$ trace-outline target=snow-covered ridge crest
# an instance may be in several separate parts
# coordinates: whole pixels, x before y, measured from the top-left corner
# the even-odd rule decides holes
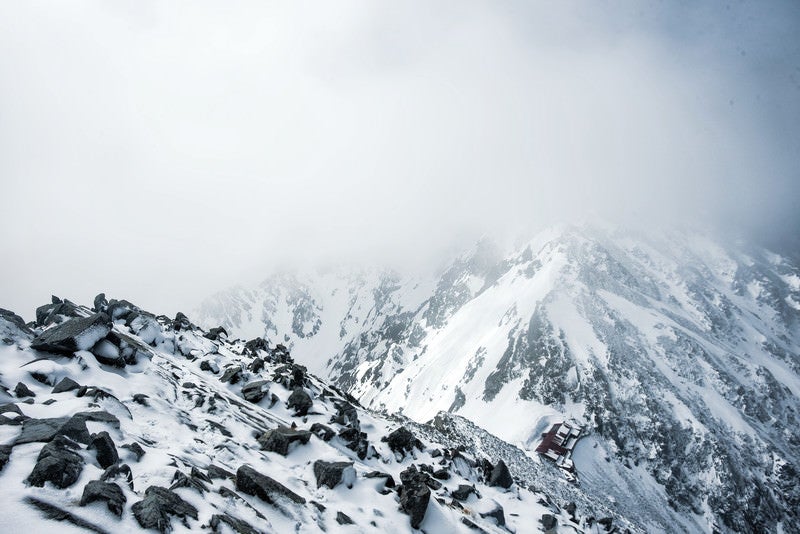
[[[309,272],[293,278],[269,279],[259,288],[219,294],[207,300],[198,313],[202,322],[223,324],[236,332],[237,316],[223,310],[248,308],[253,328],[262,325],[261,333],[271,337],[274,324],[294,325],[278,338],[313,368],[370,407],[401,412],[422,423],[442,411],[460,414],[498,436],[529,451],[535,449],[541,432],[554,420],[576,418],[590,431],[610,461],[585,465],[584,487],[596,476],[597,491],[614,492],[609,480],[624,480],[633,470],[640,486],[662,492],[663,503],[702,530],[768,531],[797,525],[800,444],[794,431],[800,407],[800,265],[759,248],[721,242],[706,234],[678,231],[650,233],[605,226],[560,226],[537,235],[507,252],[484,242],[454,260],[438,274],[425,280],[389,273],[360,277],[318,277]],[[284,297],[299,292],[304,298]],[[619,495],[627,492],[619,481]]]

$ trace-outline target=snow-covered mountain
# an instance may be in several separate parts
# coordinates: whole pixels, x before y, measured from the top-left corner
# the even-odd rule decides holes
[[[429,425],[367,410],[350,397],[311,374],[281,346],[270,346],[262,339],[232,340],[222,328],[203,331],[180,313],[173,319],[148,313],[125,301],[107,301],[99,294],[92,309],[58,299],[37,309],[37,321],[27,324],[11,311],[0,310],[0,532],[60,532],[207,531],[244,534],[298,532],[498,533],[509,532],[646,532],[648,524],[626,518],[611,504],[566,481],[557,467],[527,457],[522,451],[457,416],[441,414]]]
[[[236,288],[210,297],[196,313],[201,325],[221,325],[244,338],[258,335],[286,344],[301,361],[373,409],[401,412],[417,422],[430,421],[441,411],[459,415],[530,453],[551,421],[574,417],[592,433],[576,449],[575,461],[584,491],[606,499],[631,517],[651,517],[658,529],[681,531],[798,532],[800,521],[800,434],[796,431],[800,412],[800,266],[768,251],[721,243],[706,236],[684,232],[646,234],[605,227],[555,227],[508,252],[483,241],[434,276],[413,278],[381,271],[280,274],[253,288]]]

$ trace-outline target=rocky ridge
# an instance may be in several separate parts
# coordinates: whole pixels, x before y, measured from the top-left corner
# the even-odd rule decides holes
[[[174,318],[153,315],[126,301],[108,300],[100,294],[91,308],[55,298],[37,311],[37,322],[27,324],[11,311],[0,311],[0,474],[5,508],[16,512],[0,517],[3,531],[63,529],[102,533],[142,530],[166,532],[348,532],[353,531],[432,532],[604,532],[644,530],[612,508],[584,497],[577,487],[566,493],[549,493],[548,486],[562,483],[556,475],[543,474],[536,489],[529,473],[538,473],[535,462],[502,442],[475,449],[458,425],[439,421],[422,426],[398,415],[389,417],[361,407],[355,399],[311,374],[281,345],[273,346],[260,339],[247,341],[229,338],[225,329],[202,330],[181,313]]]

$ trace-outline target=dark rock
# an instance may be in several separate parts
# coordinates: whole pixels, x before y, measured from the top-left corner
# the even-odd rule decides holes
[[[20,331],[29,336],[33,334],[33,332],[27,325],[23,319],[19,316],[11,311],[4,309],[0,308],[0,318],[4,319],[12,324],[17,327]]]
[[[311,425],[310,430],[312,433],[322,440],[326,442],[330,441],[335,435],[335,432],[329,427],[320,423],[315,423]]]
[[[492,470],[488,482],[489,485],[495,487],[501,487],[506,489],[510,488],[513,483],[513,479],[506,465],[503,460],[499,460]]]
[[[137,463],[145,453],[145,451],[138,442],[134,442],[129,444],[124,444],[120,447],[130,450],[136,457]]]
[[[303,444],[307,444],[311,436],[311,432],[302,430],[296,430],[281,425],[280,427],[264,432],[258,439],[262,449],[280,454],[284,456],[288,454],[290,444],[296,442]]]
[[[130,325],[133,320],[139,315],[141,311],[138,307],[126,300],[121,300],[111,299],[108,303],[105,311],[110,316],[113,321],[120,319],[123,319],[127,325]]]
[[[105,311],[105,307],[109,304],[104,293],[99,293],[94,299],[93,303],[93,307],[94,311],[98,312]]]
[[[182,386],[183,388],[190,389],[196,388],[196,384],[192,382],[188,381],[187,381],[182,384]]]
[[[257,356],[259,351],[269,351],[268,344],[263,338],[258,337],[254,339],[246,342],[244,348],[244,353],[249,353],[254,356]]]
[[[50,304],[41,306],[36,309],[36,323],[40,326],[46,326],[55,323],[61,322],[62,316],[75,317],[77,316],[76,311],[77,306],[75,304],[65,300],[66,301],[53,302]]]
[[[87,521],[77,516],[50,503],[43,501],[31,496],[27,496],[22,500],[27,504],[35,508],[41,512],[46,519],[60,522],[64,521],[89,532],[97,534],[109,534],[98,526]]]
[[[88,350],[111,331],[112,324],[109,316],[104,313],[96,313],[89,317],[72,318],[59,325],[46,330],[31,342],[32,349],[45,351],[68,355],[72,355],[76,350]]]
[[[247,400],[254,403],[258,403],[269,391],[269,382],[265,380],[261,380],[257,381],[251,382],[242,387],[242,395]]]
[[[318,488],[325,485],[332,489],[341,483],[345,483],[349,489],[352,487],[356,477],[352,462],[329,462],[318,460],[314,463],[313,469]]]
[[[12,451],[12,445],[0,445],[0,472],[8,462]]]
[[[347,402],[336,402],[337,415],[332,417],[331,422],[337,423],[343,426],[359,429],[360,427],[357,410],[353,405]]]
[[[189,320],[183,312],[178,312],[172,322],[172,326],[173,330],[177,331],[184,330],[191,330],[194,326]]]
[[[304,389],[297,386],[287,400],[287,407],[295,410],[295,416],[305,416],[313,405],[312,399]]]
[[[93,435],[88,448],[96,450],[96,458],[101,467],[105,469],[119,461],[118,453],[114,443],[108,432],[103,431]]]
[[[144,499],[132,505],[131,509],[135,517],[142,528],[152,528],[164,533],[168,532],[171,528],[169,516],[173,515],[182,518],[187,516],[196,520],[198,516],[198,510],[172,491],[158,486],[151,486],[146,489]]]
[[[15,441],[15,445],[33,442],[46,442],[51,441],[56,435],[64,435],[75,441],[86,444],[90,442],[90,436],[85,423],[85,419],[77,415],[69,418],[29,419],[24,421],[22,425],[22,431]]]
[[[46,481],[50,481],[56,486],[63,489],[73,484],[79,477],[83,468],[83,458],[73,450],[79,448],[77,444],[62,436],[57,436],[43,447],[38,457],[35,465],[27,480],[30,485],[42,487]]]
[[[441,469],[434,471],[432,474],[433,477],[439,480],[448,480],[450,479],[450,475],[449,471],[445,468],[441,468]]]
[[[356,428],[349,427],[351,428],[346,428],[340,431],[339,436],[345,443],[348,449],[355,451],[360,460],[365,459],[369,448],[369,444],[366,433],[360,431]]]
[[[254,373],[259,373],[263,369],[265,364],[264,360],[260,357],[255,357],[252,361],[248,366],[249,370]]]
[[[140,394],[134,394],[132,398],[134,402],[143,406],[149,406],[149,404],[147,400],[149,398],[147,395],[139,393]]]
[[[106,502],[108,509],[120,518],[124,509],[124,505],[127,500],[121,488],[115,483],[109,483],[96,480],[89,482],[85,487],[80,502],[80,507],[96,501],[102,501]]]
[[[20,434],[15,441],[15,445],[34,442],[49,442],[55,437],[58,431],[70,418],[63,417],[61,418],[35,419],[29,419],[23,422],[22,429]]]
[[[597,522],[598,524],[603,525],[606,531],[611,531],[612,529],[613,522],[613,518],[609,517],[603,517],[605,518],[598,519]]]
[[[542,524],[544,530],[547,531],[554,529],[557,525],[557,521],[556,517],[551,514],[543,514],[540,520]]]
[[[189,476],[178,470],[174,473],[171,485],[169,489],[172,490],[183,487],[193,488],[201,493],[205,493],[209,491],[208,487],[206,486],[205,482],[210,482],[210,479],[195,469],[193,471]]]
[[[503,507],[499,504],[495,503],[496,505],[492,510],[488,512],[480,513],[481,518],[493,518],[496,522],[497,525],[501,527],[505,525],[505,519]]]
[[[564,509],[570,516],[573,520],[576,520],[576,513],[577,507],[575,503],[576,502],[569,502],[564,508]]]
[[[431,492],[427,484],[428,475],[421,473],[412,465],[401,473],[400,476],[402,483],[398,491],[400,498],[400,505],[403,512],[409,515],[412,528],[419,528],[419,527],[425,516],[430,498]]]
[[[348,516],[342,512],[341,511],[337,511],[336,519],[337,523],[341,525],[354,524],[353,520]]]
[[[240,366],[231,366],[226,368],[223,374],[219,381],[228,382],[231,384],[236,384],[240,380],[241,376],[242,370]]]
[[[234,517],[226,513],[218,514],[213,515],[210,521],[210,525],[213,532],[220,532],[220,523],[224,523],[239,534],[261,534],[261,531],[256,529],[248,523],[240,519]]]
[[[275,480],[254,470],[251,466],[243,465],[238,469],[236,479],[236,489],[250,495],[256,496],[268,503],[272,503],[281,498],[287,498],[297,504],[305,504],[306,500]]]
[[[215,366],[211,366],[213,365],[207,360],[203,360],[200,364],[200,370],[208,372],[216,373],[220,370]]]
[[[31,397],[36,397],[35,393],[28,388],[24,383],[18,382],[14,390],[15,394],[18,398]]]
[[[381,440],[387,443],[392,451],[398,453],[405,455],[406,452],[409,452],[416,448],[423,451],[423,444],[408,430],[405,427],[401,426]]]
[[[226,479],[235,480],[235,475],[232,473],[220,467],[213,464],[210,464],[206,469],[209,478],[214,479]]]
[[[81,387],[77,382],[68,377],[64,377],[63,379],[56,384],[52,391],[53,394],[65,392],[70,391],[77,389]]]
[[[466,501],[472,493],[477,495],[477,492],[475,486],[459,484],[458,488],[451,491],[451,496],[455,499],[461,501]]]
[[[44,373],[36,371],[28,373],[32,378],[38,382],[44,385],[54,386],[55,384],[51,380],[50,376]]]
[[[104,482],[110,480],[114,480],[122,476],[132,491],[134,490],[133,475],[130,467],[126,464],[121,464],[117,463],[107,467],[99,479]]]
[[[203,336],[206,338],[215,341],[219,340],[224,334],[225,339],[228,337],[228,333],[224,328],[220,326],[221,327],[212,328]]]
[[[58,401],[55,401],[57,400],[50,398],[52,399],[48,399],[42,402],[43,405],[50,405]]]
[[[117,429],[120,429],[120,423],[118,418],[108,412],[101,410],[97,410],[93,411],[78,412],[73,416],[76,418],[82,419],[86,421],[98,422],[108,424]]]

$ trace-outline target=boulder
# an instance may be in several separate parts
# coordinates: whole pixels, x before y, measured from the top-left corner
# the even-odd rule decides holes
[[[309,410],[313,405],[313,401],[306,391],[301,387],[296,387],[287,400],[287,407],[295,410],[295,416],[303,416],[307,415]]]
[[[100,478],[101,482],[117,479],[121,477],[125,480],[131,490],[134,490],[133,475],[129,466],[126,464],[115,463],[105,469]]]
[[[45,482],[49,481],[59,488],[69,487],[77,481],[83,469],[83,458],[75,450],[80,448],[77,444],[62,436],[57,436],[43,447],[37,458],[37,462],[27,480],[30,485],[43,487]]]
[[[15,441],[15,445],[34,442],[48,442],[58,435],[64,435],[75,441],[82,443],[89,443],[90,437],[84,418],[74,416],[70,418],[64,417],[58,418],[36,419],[28,419],[23,422],[21,432]]]
[[[268,503],[274,503],[277,499],[285,498],[297,504],[305,504],[306,500],[275,480],[254,470],[251,466],[243,465],[237,470],[236,483],[236,489],[250,495],[256,496]]]
[[[21,382],[18,382],[14,389],[15,395],[19,398],[32,397],[36,397],[35,393],[28,388],[27,385]]]
[[[100,293],[95,296],[93,303],[93,308],[95,312],[105,311],[105,307],[109,304],[104,293]]]
[[[228,479],[235,480],[235,475],[232,473],[220,467],[213,464],[210,464],[206,469],[209,479]]]
[[[455,499],[459,501],[466,501],[472,493],[473,494],[478,495],[475,487],[470,485],[459,484],[457,489],[451,491],[451,496]]]
[[[104,313],[97,313],[88,317],[73,318],[66,321],[45,331],[34,339],[31,343],[31,348],[39,350],[61,354],[70,355],[79,350],[88,350],[111,331],[112,324],[109,316]]]
[[[313,469],[317,484],[317,488],[325,485],[332,489],[342,482],[344,484],[351,489],[356,479],[356,473],[352,462],[329,462],[318,460],[314,464]]]
[[[138,442],[133,442],[129,444],[122,444],[121,448],[127,449],[133,453],[136,457],[137,463],[145,453],[145,451]]]
[[[418,528],[424,519],[430,498],[431,492],[426,482],[428,477],[425,473],[420,473],[413,465],[401,472],[400,476],[402,483],[398,490],[400,498],[400,504],[402,511],[410,517],[410,521],[412,528]]]
[[[254,373],[259,373],[263,369],[265,364],[264,360],[260,357],[255,357],[252,361],[248,366],[249,370]]]
[[[1,318],[12,324],[19,330],[28,336],[33,335],[33,331],[29,328],[23,319],[12,311],[0,308],[0,318]]]
[[[213,532],[220,532],[220,524],[224,523],[238,534],[261,534],[261,532],[248,523],[240,519],[234,517],[226,513],[221,514],[215,514],[211,517],[210,526]]]
[[[102,482],[101,480],[90,481],[85,487],[80,502],[80,506],[85,506],[90,503],[97,501],[106,501],[107,509],[120,518],[124,508],[124,505],[127,500],[121,488],[115,483]]]
[[[88,448],[96,450],[96,458],[101,467],[105,469],[118,462],[119,460],[119,456],[115,445],[108,432],[103,431],[93,435]]]
[[[192,329],[194,325],[190,322],[186,315],[179,311],[172,322],[172,328],[176,331],[184,330],[188,330]]]
[[[220,380],[222,382],[228,382],[231,384],[236,384],[241,377],[242,369],[240,366],[228,366],[225,370]]]
[[[488,483],[491,487],[501,487],[506,489],[510,488],[513,483],[513,479],[506,465],[503,460],[499,460],[497,464],[492,468]]]
[[[258,337],[254,339],[246,342],[244,348],[244,352],[252,355],[257,356],[259,351],[269,351],[268,344],[263,338]]]
[[[52,391],[53,395],[54,394],[71,391],[82,387],[76,382],[69,377],[65,377],[56,384]]]
[[[242,387],[242,395],[247,400],[254,403],[258,403],[269,391],[269,382],[265,380],[259,380],[248,383]]]
[[[392,451],[398,453],[405,455],[406,452],[409,452],[416,448],[423,451],[423,445],[409,430],[402,426],[380,440],[386,442]]]
[[[284,426],[277,427],[279,428],[269,430],[263,433],[258,439],[262,449],[280,454],[286,456],[289,451],[289,446],[293,443],[307,444],[311,436],[311,432],[289,428]]]
[[[327,426],[320,423],[313,423],[310,428],[310,431],[320,439],[326,442],[330,441],[336,434],[335,434],[334,430]]]
[[[337,511],[336,519],[337,523],[341,525],[354,524],[353,520],[347,515],[340,511]]]
[[[546,532],[551,531],[556,528],[557,524],[557,520],[555,516],[551,514],[542,514],[540,521],[542,523],[543,529]]]
[[[497,525],[501,527],[505,526],[505,522],[504,509],[500,504],[495,502],[493,507],[489,511],[483,512],[479,512],[479,515],[483,518],[493,518]]]
[[[174,492],[165,488],[157,486],[151,486],[146,489],[144,499],[132,505],[131,509],[140,526],[146,529],[158,529],[162,534],[171,530],[170,521],[170,516],[198,518],[198,510],[192,505],[184,500]]]
[[[213,341],[218,341],[223,335],[225,338],[229,337],[227,332],[221,325],[220,327],[212,328],[204,335],[204,337]]]

